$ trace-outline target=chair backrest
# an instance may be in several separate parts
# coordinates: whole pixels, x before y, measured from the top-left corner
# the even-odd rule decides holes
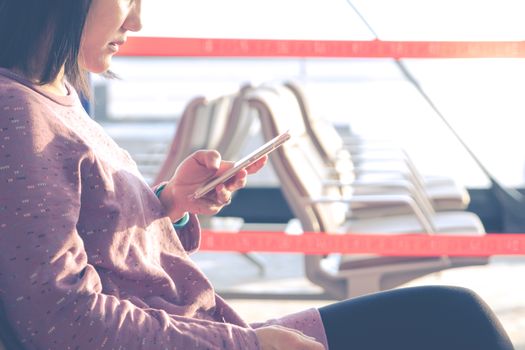
[[[297,94],[302,91],[293,89],[285,83],[269,83],[265,85],[273,89],[278,93],[285,104],[289,104],[294,106],[294,111],[300,111],[296,117],[297,123],[302,122],[305,133],[304,137],[308,141],[303,144],[303,148],[309,153],[308,159],[322,178],[327,179],[336,179],[348,182],[355,180],[354,167],[350,155],[338,157],[331,157],[331,154],[337,154],[342,147],[342,138],[332,124],[320,119],[313,124],[311,120],[305,118],[306,114],[310,117],[311,113],[307,112],[308,107],[301,98],[300,100]],[[313,135],[312,127],[317,134]],[[322,132],[323,138],[318,136]],[[343,192],[350,195],[348,192]]]
[[[327,164],[333,160],[343,148],[344,144],[343,140],[332,123],[324,119],[316,117],[311,111],[303,90],[298,83],[287,81],[283,85],[291,91],[297,100],[305,125],[305,129],[312,139],[312,142]]]
[[[181,155],[187,153],[192,141],[192,131],[196,128],[197,120],[195,116],[199,108],[205,105],[207,101],[204,97],[200,96],[192,99],[186,106],[181,116],[178,121],[176,130],[168,151],[160,169],[155,178],[153,185],[155,185],[170,178],[173,174],[180,161],[183,159]]]
[[[224,132],[228,123],[228,119],[235,95],[226,95],[209,100],[203,97],[196,97],[189,102],[180,118],[171,144],[161,168],[154,181],[154,185],[170,179],[177,167],[184,159],[197,150],[202,149],[217,149],[223,138]]]
[[[311,161],[319,156],[312,149],[311,140],[305,129],[300,110],[294,97],[289,90],[282,87],[262,87],[249,92],[246,97],[250,107],[255,109],[260,119],[264,138],[268,140],[287,130],[291,130],[293,138],[271,154],[269,158],[280,181],[283,193],[296,217],[300,220],[304,230],[309,231],[322,231],[335,232],[345,220],[348,206],[341,203],[336,203],[317,205],[310,203],[309,199],[327,196],[341,196],[339,188],[325,187],[315,165],[318,161]]]
[[[251,85],[245,85],[240,88],[239,92],[232,97],[231,105],[224,128],[222,137],[219,140],[215,149],[221,153],[223,159],[232,160],[238,159],[240,156],[240,151],[242,147],[251,133],[256,120],[253,113],[249,112],[248,107],[244,98],[245,94],[252,89]]]
[[[224,141],[225,133],[228,128],[231,111],[237,99],[237,94],[229,94],[217,97],[209,101],[204,109],[205,117],[205,122],[207,122],[206,135],[200,144],[204,146],[204,148],[211,149],[218,149],[220,143]]]

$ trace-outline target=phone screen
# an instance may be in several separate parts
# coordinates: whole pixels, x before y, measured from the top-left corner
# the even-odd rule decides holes
[[[209,180],[196,191],[193,196],[194,200],[200,198],[220,184],[223,183],[233,176],[239,171],[254,163],[259,159],[277,148],[291,138],[290,131],[286,131],[261,146],[246,156],[236,162],[233,167],[229,169],[222,174]]]

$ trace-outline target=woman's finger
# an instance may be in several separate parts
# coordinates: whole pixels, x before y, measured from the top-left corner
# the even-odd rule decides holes
[[[222,209],[223,205],[218,205],[215,199],[205,198],[207,197],[202,197],[194,202],[192,205],[191,211],[196,214],[209,215],[214,215],[216,214]]]
[[[231,201],[231,197],[232,193],[231,192],[224,184],[221,184],[216,187],[216,199],[218,204],[221,205],[226,205],[230,203]]]
[[[221,156],[219,152],[215,150],[199,150],[194,152],[191,156],[199,165],[204,167],[208,169],[219,170],[221,163]]]
[[[205,163],[207,168],[210,169],[217,170],[220,168],[221,164],[221,157],[220,153],[214,150],[213,150],[206,152],[205,159]]]
[[[244,169],[240,171],[233,177],[226,182],[225,185],[228,190],[232,192],[244,187],[246,187],[245,186],[247,182],[247,171]]]
[[[246,168],[246,171],[250,174],[256,173],[258,171],[266,164],[268,160],[268,156],[266,155],[264,155],[264,156],[257,160],[257,161]]]

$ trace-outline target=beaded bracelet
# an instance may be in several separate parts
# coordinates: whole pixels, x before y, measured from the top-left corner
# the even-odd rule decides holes
[[[188,212],[185,212],[184,216],[180,219],[174,223],[172,223],[172,224],[175,229],[179,229],[184,227],[189,221],[189,219],[190,217]],[[165,183],[161,185],[155,190],[155,195],[160,199],[161,192],[163,191],[166,185],[166,183]]]

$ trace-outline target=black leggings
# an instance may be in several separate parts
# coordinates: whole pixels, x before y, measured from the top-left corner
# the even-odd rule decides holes
[[[464,288],[429,286],[393,290],[359,297],[336,303],[319,309],[327,336],[330,350],[370,350],[375,349],[406,350],[509,350],[514,349],[509,338],[488,306],[473,292]]]

